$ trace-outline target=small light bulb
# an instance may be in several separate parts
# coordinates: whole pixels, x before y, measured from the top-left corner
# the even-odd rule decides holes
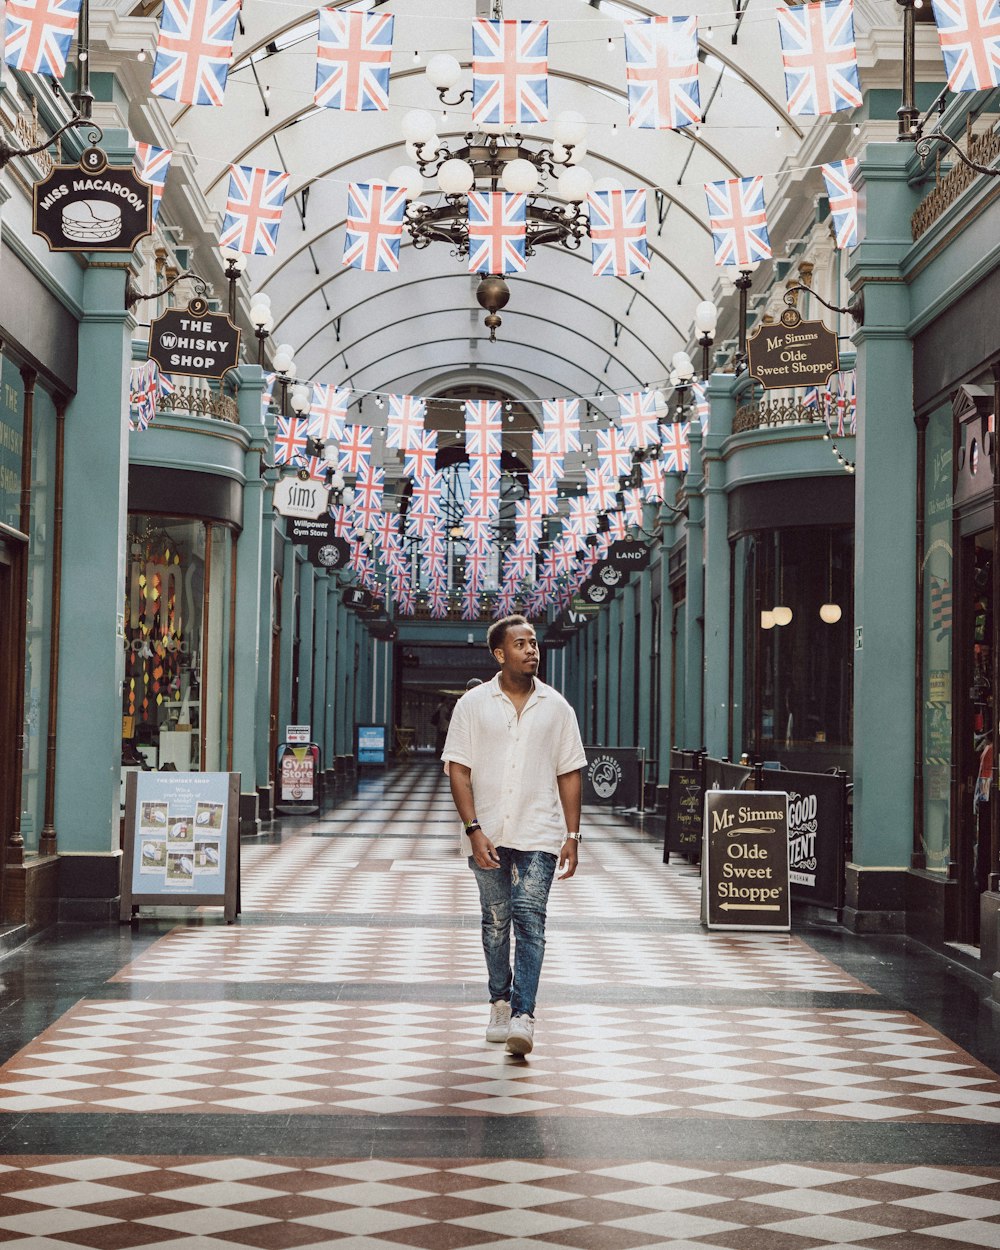
[[[421,59],[419,50],[414,50],[413,56],[413,60],[415,64],[419,64]]]
[[[780,138],[781,132],[780,124],[775,124],[775,137]]]
[[[615,47],[613,38],[609,36],[607,41],[608,51],[613,52]]]
[[[853,126],[853,134],[856,136],[860,134],[861,130],[860,123],[855,122]]]
[[[84,62],[88,60],[88,51],[80,51],[78,54],[78,59],[80,62]]]
[[[146,58],[146,53],[145,49],[140,49],[137,55],[138,62],[145,62]]]

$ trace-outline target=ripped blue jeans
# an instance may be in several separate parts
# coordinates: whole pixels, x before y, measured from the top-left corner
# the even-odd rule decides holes
[[[482,909],[482,938],[488,973],[490,1002],[509,999],[513,1015],[533,1015],[545,944],[545,925],[547,902],[557,863],[556,855],[540,851],[521,851],[499,846],[500,867],[489,870],[480,869],[471,855],[468,861],[476,877]],[[515,940],[513,973],[511,966],[511,930],[512,924]]]

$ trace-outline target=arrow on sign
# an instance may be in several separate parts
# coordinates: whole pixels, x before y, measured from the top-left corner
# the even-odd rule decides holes
[[[735,904],[723,903],[719,905],[721,910],[744,910],[759,911],[763,910],[770,911],[781,911],[781,905],[745,904]]]

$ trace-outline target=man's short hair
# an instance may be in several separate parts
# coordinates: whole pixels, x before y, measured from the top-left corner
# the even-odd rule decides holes
[[[489,629],[487,637],[488,650],[492,653],[503,645],[506,634],[511,627],[530,624],[525,616],[518,614],[514,614],[500,619],[494,622]]]

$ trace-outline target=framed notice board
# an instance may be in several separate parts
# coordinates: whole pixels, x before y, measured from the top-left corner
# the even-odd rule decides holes
[[[702,873],[706,921],[709,929],[790,929],[789,865],[787,793],[709,790],[705,795],[705,848]]]
[[[239,910],[239,811],[240,773],[134,772],[127,779],[121,891],[120,921],[129,921],[139,906],[223,906],[226,921],[232,924]]]

